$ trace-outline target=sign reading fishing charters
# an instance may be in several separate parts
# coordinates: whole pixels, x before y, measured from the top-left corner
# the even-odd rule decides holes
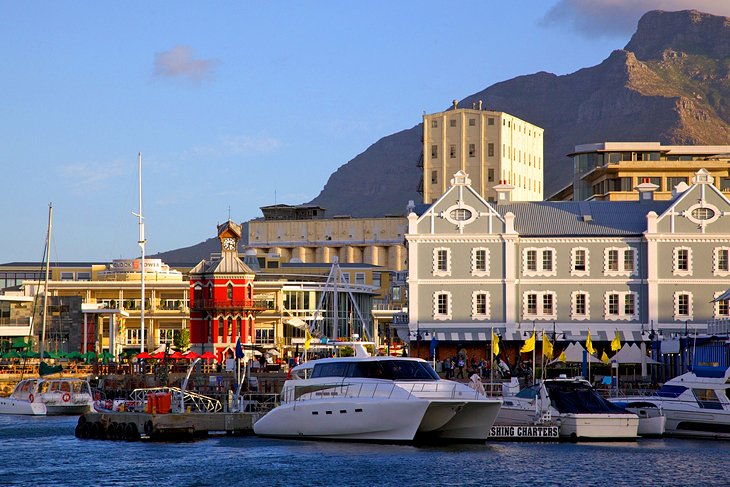
[[[490,432],[490,437],[497,439],[559,439],[559,427],[554,425],[546,426],[542,425],[538,426],[508,426],[492,426]]]

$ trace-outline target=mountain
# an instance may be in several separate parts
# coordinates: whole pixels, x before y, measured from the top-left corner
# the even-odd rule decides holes
[[[567,185],[572,179],[572,161],[565,156],[579,144],[607,141],[656,141],[666,144],[729,144],[730,137],[730,19],[694,11],[665,12],[651,10],[640,19],[637,30],[623,50],[616,50],[601,64],[561,76],[545,72],[522,76],[495,84],[462,100],[461,107],[482,100],[488,109],[507,112],[544,128],[545,194],[549,195]],[[420,195],[415,192],[423,172],[415,165],[422,152],[422,124],[383,138],[333,173],[322,191],[311,203],[327,208],[329,214],[349,214],[353,216],[378,216],[390,213],[402,213],[409,199],[420,200]]]

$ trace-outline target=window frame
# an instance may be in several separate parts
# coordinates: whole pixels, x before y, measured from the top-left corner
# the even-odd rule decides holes
[[[577,290],[572,292],[571,293],[571,320],[578,321],[585,321],[590,319],[590,295],[587,291],[581,290]],[[581,314],[578,311],[578,304],[577,300],[578,296],[585,296],[585,312]]]
[[[687,246],[673,247],[673,275],[678,276],[691,276],[693,271],[692,268],[692,248]],[[685,258],[681,256],[686,254],[686,262],[683,262]],[[685,268],[681,268],[682,263],[687,267]]]
[[[542,291],[530,290],[523,292],[522,300],[522,312],[524,321],[539,320],[557,320],[557,309],[558,311],[557,292],[548,290]],[[545,296],[550,294],[552,302],[552,309],[550,314],[545,313]],[[533,314],[529,312],[530,307],[528,302],[532,300],[532,296],[534,296],[536,300],[536,312]]]
[[[471,273],[473,276],[482,277],[488,276],[490,273],[490,253],[488,248],[484,247],[473,247],[471,253]],[[480,252],[484,252],[484,265],[483,269],[478,268],[478,255]]]
[[[491,319],[491,297],[489,292],[485,290],[478,290],[472,292],[472,311],[471,318],[474,320],[487,320]],[[479,302],[480,296],[483,296],[484,300],[484,312],[482,313],[479,312]]]
[[[673,314],[674,321],[693,321],[693,293],[685,290],[674,291],[674,297],[673,301],[674,307],[674,316]],[[687,298],[686,308],[687,306],[687,313],[681,313],[680,307],[685,305],[681,302],[683,297]]]
[[[433,249],[433,275],[439,277],[447,277],[451,275],[451,255],[450,248],[446,247],[437,247]],[[441,269],[439,265],[440,263],[440,252],[445,252],[445,260],[444,258],[445,269]]]
[[[439,290],[434,292],[433,299],[433,314],[434,320],[440,320],[442,321],[451,320],[452,316],[452,297],[451,292],[443,290]],[[443,297],[445,301],[444,303],[446,307],[445,313],[440,313],[440,301],[439,303],[441,297]]]
[[[730,276],[730,247],[723,246],[721,247],[715,247],[713,250],[713,275],[717,276],[724,277]],[[720,269],[721,260],[720,256],[724,253],[725,255],[724,260],[726,269]]]
[[[634,291],[625,291],[611,290],[604,293],[604,319],[611,321],[634,321],[639,319],[639,308],[638,293]],[[628,295],[632,296],[633,313],[626,313],[626,308],[628,303],[627,298]],[[616,313],[610,313],[611,298],[616,295]]]
[[[588,248],[582,247],[572,247],[571,250],[571,276],[586,276],[590,274],[590,253]],[[584,256],[584,262],[583,260],[584,269],[577,269],[578,255],[579,252],[582,252]]]
[[[629,246],[621,247],[612,246],[604,248],[604,275],[613,277],[624,276],[636,276],[638,272],[638,253],[635,248]],[[616,252],[617,257],[616,262],[616,269],[610,269],[610,256],[612,252]],[[632,268],[628,270],[626,264],[628,260],[627,255],[630,251],[631,257]]]
[[[522,254],[523,259],[522,272],[525,277],[544,277],[557,275],[558,262],[556,249],[552,247],[525,247]],[[550,262],[550,268],[546,269],[546,261],[545,257],[549,251],[551,255]],[[531,255],[535,254],[535,268],[530,270]]]

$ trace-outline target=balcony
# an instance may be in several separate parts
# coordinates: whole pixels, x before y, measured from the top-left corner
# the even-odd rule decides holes
[[[198,310],[258,310],[270,309],[262,306],[266,303],[264,301],[242,300],[227,300],[217,301],[213,299],[204,299],[201,301],[195,302],[191,307],[191,309]]]

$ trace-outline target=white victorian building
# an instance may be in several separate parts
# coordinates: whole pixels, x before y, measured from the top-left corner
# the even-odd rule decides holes
[[[635,188],[640,194],[639,201],[573,201],[511,202],[512,185],[501,183],[494,188],[498,194],[497,203],[489,203],[471,187],[469,176],[460,170],[451,181],[451,187],[421,215],[408,215],[409,319],[398,331],[402,338],[438,339],[441,344],[489,342],[491,327],[506,340],[521,340],[534,328],[552,333],[565,340],[585,340],[589,330],[594,341],[610,340],[618,330],[624,341],[647,341],[651,331],[665,334],[690,330],[706,331],[708,322],[728,318],[728,301],[711,302],[730,286],[730,201],[713,184],[713,179],[706,170],[697,171],[691,186],[679,185],[671,201],[654,201],[655,184],[644,183]]]

